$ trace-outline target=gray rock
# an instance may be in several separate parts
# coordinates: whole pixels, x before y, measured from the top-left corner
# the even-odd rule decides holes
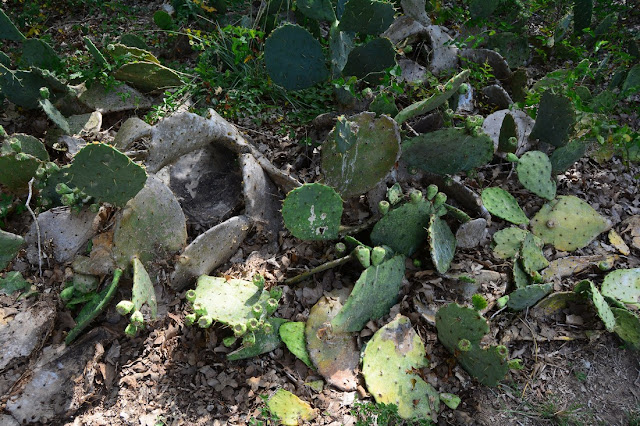
[[[456,235],[457,247],[462,248],[472,248],[479,245],[485,233],[487,225],[487,221],[482,218],[477,218],[463,224],[457,229]]]

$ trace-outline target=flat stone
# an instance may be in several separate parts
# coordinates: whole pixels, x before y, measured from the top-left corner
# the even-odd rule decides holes
[[[483,238],[484,237],[487,225],[487,221],[482,218],[477,218],[463,224],[457,229],[456,235],[457,247],[462,248],[472,248],[478,246]]]

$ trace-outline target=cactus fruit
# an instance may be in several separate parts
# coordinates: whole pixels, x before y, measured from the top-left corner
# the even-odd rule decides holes
[[[325,183],[335,188],[345,199],[362,194],[376,186],[391,170],[398,159],[400,148],[400,135],[398,126],[391,118],[384,116],[377,118],[373,112],[365,112],[349,118],[352,129],[358,128],[356,142],[345,152],[341,152],[336,143],[336,139],[330,134],[322,150],[322,158],[321,162]]]
[[[551,174],[552,170],[552,165],[547,155],[539,151],[529,151],[521,156],[517,164],[517,168],[518,178],[521,184],[528,190],[541,197],[550,200],[554,200],[556,193],[556,183],[552,178]]]
[[[395,205],[397,204],[402,200],[403,196],[403,192],[399,183],[396,182],[396,183],[387,189],[386,195],[391,205]],[[436,188],[436,193],[437,191],[437,186]]]
[[[563,146],[555,149],[551,155],[550,160],[552,168],[552,173],[556,175],[564,173],[568,169],[586,153],[587,145],[582,141],[577,139],[571,141]]]
[[[534,305],[544,297],[553,291],[553,284],[548,283],[546,284],[533,284],[517,289],[509,295],[509,299],[506,306],[511,309],[517,311],[526,309]]]
[[[277,348],[281,345],[282,341],[279,334],[279,329],[282,324],[287,322],[287,320],[280,318],[271,317],[266,319],[260,327],[251,333],[246,333],[243,337],[242,342],[242,346],[234,351],[227,354],[227,360],[232,361],[254,357],[266,353],[270,352]]]
[[[598,213],[587,203],[574,196],[559,196],[558,198],[545,204],[534,217],[531,222],[531,227],[533,234],[541,238],[545,243],[553,245],[557,250],[572,251],[586,246],[601,233],[609,229],[611,225],[609,221]]]
[[[515,257],[518,253],[525,238],[529,233],[528,231],[512,226],[498,231],[493,236],[493,240],[495,245],[493,248],[494,255],[501,259],[507,259]],[[543,242],[540,238],[534,236],[535,245],[542,246]]]
[[[559,147],[566,145],[575,121],[575,113],[572,100],[563,95],[555,94],[550,91],[546,91],[542,95],[535,124],[530,135],[530,139],[537,139],[543,142]]]
[[[357,260],[359,261],[363,268],[369,268],[371,265],[371,248],[360,245],[354,249],[354,254]]]
[[[462,84],[467,80],[470,74],[470,70],[464,70],[453,77],[446,83],[442,92],[435,94],[428,98],[410,105],[399,112],[394,118],[397,123],[400,124],[414,117],[425,114],[441,106],[450,98],[457,93]]]
[[[640,306],[640,268],[636,268],[632,269],[622,269],[611,272],[605,276],[601,289],[604,296],[607,296],[626,304]]]
[[[386,69],[396,65],[395,56],[395,50],[390,40],[386,38],[376,38],[363,45],[356,47],[349,52],[347,61],[342,71],[343,75],[348,76],[354,76],[360,79],[364,79],[371,74],[380,73]],[[347,3],[365,1],[366,2],[381,3],[375,0],[351,0]]]
[[[330,322],[342,308],[342,302],[346,297],[346,290],[341,292],[327,295],[321,298],[311,309],[305,327],[305,334],[309,355],[317,371],[331,384],[344,391],[350,391],[355,390],[358,384],[356,370],[358,366],[360,355],[356,345],[355,337],[350,333],[335,332],[331,328]]]
[[[265,42],[264,53],[267,71],[271,79],[277,84],[288,90],[297,90],[307,88],[328,78],[328,72],[320,43],[306,30],[300,26],[289,24],[284,24],[272,32]]]
[[[444,274],[449,268],[454,257],[456,245],[456,239],[454,235],[446,222],[436,215],[431,215],[429,223],[428,232],[430,255],[434,266],[439,273]]]
[[[522,243],[520,251],[520,259],[525,272],[530,276],[535,276],[534,272],[540,271],[548,266],[549,264],[542,251],[542,244],[537,242],[533,234],[527,233]]]
[[[267,400],[266,404],[272,416],[276,417],[281,424],[288,426],[296,426],[300,424],[306,424],[315,418],[317,414],[308,403],[301,400],[297,396],[282,388],[280,388]]]
[[[392,306],[396,303],[398,293],[402,285],[405,270],[404,261],[404,256],[398,255],[382,263],[378,266],[370,266],[363,272],[357,281],[350,295],[338,313],[331,321],[331,325],[334,332],[359,332],[369,320],[376,320],[387,314]]]
[[[436,315],[436,327],[438,331],[438,338],[451,353],[456,355],[456,359],[464,369],[481,383],[488,386],[496,386],[505,376],[509,368],[507,360],[509,351],[503,346],[493,346],[486,348],[480,347],[480,342],[484,335],[489,332],[489,325],[476,309],[463,307],[453,303],[439,309]],[[467,351],[460,351],[458,345],[463,338],[470,342],[471,348]]]
[[[640,319],[637,315],[626,309],[614,307],[611,309],[614,315],[616,322],[614,332],[634,350],[640,350]]]
[[[109,145],[101,143],[91,143],[82,148],[74,157],[73,162],[68,170],[69,184],[102,202],[107,202],[122,207],[144,187],[147,176],[143,168],[131,161],[128,157]]]
[[[594,283],[588,280],[583,280],[574,286],[574,292],[588,296],[592,301],[598,315],[603,322],[607,331],[612,332],[614,331],[616,324],[615,317],[610,307],[603,296]]]
[[[313,365],[306,347],[305,330],[305,322],[286,322],[280,326],[279,333],[281,338],[291,353],[292,353],[309,367],[313,369]]]
[[[483,190],[481,194],[482,201],[484,205],[490,213],[503,219],[515,224],[525,224],[529,222],[529,220],[518,204],[516,200],[509,192],[497,187],[490,187]]]
[[[24,244],[24,238],[18,235],[13,234],[0,229],[0,270],[6,268],[9,263],[18,253],[20,249]]]
[[[468,171],[488,163],[493,158],[494,150],[493,142],[489,136],[482,134],[475,136],[467,134],[463,129],[448,128],[428,133],[402,141],[402,156],[410,167],[414,167],[437,174],[453,174],[463,171]]]
[[[425,356],[425,346],[421,339],[411,326],[410,319],[399,314],[395,319],[377,331],[364,349],[362,371],[368,391],[374,396],[377,403],[394,404],[398,407],[398,415],[405,419],[430,419],[438,414],[440,400],[437,391],[418,374],[419,369],[428,366],[428,361]]]
[[[337,238],[343,209],[341,198],[331,187],[317,183],[305,184],[289,193],[283,203],[282,212],[285,226],[295,237],[306,240],[321,240]]]

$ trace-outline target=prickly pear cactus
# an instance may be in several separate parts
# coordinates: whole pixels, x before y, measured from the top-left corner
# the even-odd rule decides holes
[[[609,229],[611,225],[609,221],[598,213],[587,203],[574,196],[559,196],[558,198],[545,204],[538,212],[531,221],[531,229],[533,234],[541,238],[545,243],[553,245],[557,250],[572,251],[586,246],[601,233]]]
[[[291,191],[284,200],[282,210],[283,219],[286,227],[295,237],[305,240],[324,240],[337,238],[343,209],[343,203],[341,198],[331,187],[317,183],[303,185]]]
[[[26,67],[31,66],[52,71],[60,69],[61,60],[51,46],[43,40],[35,38],[30,38],[22,41],[22,55],[19,61]]]
[[[547,155],[539,151],[528,151],[519,158],[517,165],[518,178],[520,182],[526,189],[543,198],[550,200],[554,199],[556,194],[556,183],[552,178],[551,174],[552,170],[552,165]]]
[[[617,300],[623,303],[638,306],[640,306],[640,268],[636,268],[634,269],[622,269],[611,272],[605,276],[601,289],[603,295]]]
[[[438,331],[438,338],[451,353],[456,355],[456,359],[464,369],[481,383],[488,386],[496,386],[505,376],[509,368],[507,360],[509,351],[503,346],[493,346],[486,348],[480,347],[480,342],[484,335],[489,332],[489,326],[486,320],[475,309],[463,307],[453,303],[437,310],[436,319],[436,327]]]
[[[550,91],[546,91],[542,95],[535,123],[530,135],[530,139],[537,139],[543,142],[559,147],[563,146],[567,143],[575,121],[575,112],[572,101],[566,96],[554,93]]]
[[[498,150],[502,152],[509,153],[515,153],[518,147],[517,138],[517,129],[515,121],[512,114],[506,113],[504,117],[501,125],[500,130],[498,141]]]
[[[523,310],[534,305],[544,297],[553,291],[553,284],[548,283],[546,284],[531,284],[516,290],[509,295],[509,299],[507,303],[507,307],[516,311]]]
[[[493,142],[489,136],[481,133],[476,136],[467,133],[461,129],[449,128],[428,133],[402,141],[402,156],[409,166],[437,174],[453,174],[463,171],[467,171],[489,163],[493,157],[494,151]]]
[[[117,70],[113,75],[116,79],[127,83],[137,89],[143,92],[150,92],[159,89],[181,86],[183,83],[178,73],[174,70],[154,62],[139,61],[125,64]]]
[[[28,186],[28,182],[35,176],[37,171],[41,164],[41,161],[31,155],[20,152],[16,153],[11,153],[0,155],[0,184],[4,185],[10,191],[16,193],[26,192]]]
[[[134,163],[125,155],[116,149],[104,143],[91,143],[84,147],[75,155],[72,163],[68,170],[69,185],[74,186],[101,202],[107,202],[122,207],[143,188],[147,179],[146,173],[142,167]]]
[[[336,16],[330,0],[300,0],[296,2],[297,9],[306,16],[319,21],[327,21],[331,22],[336,21]]]
[[[0,10],[0,39],[4,39],[16,41],[22,41],[26,39],[26,38],[17,28],[1,8]]]
[[[554,150],[551,155],[550,160],[552,167],[552,171],[555,175],[564,173],[567,170],[577,161],[585,155],[587,148],[587,143],[577,139],[571,141],[567,144]]]
[[[428,362],[425,356],[425,347],[419,336],[412,328],[410,320],[399,314],[394,320],[377,331],[364,349],[362,371],[368,391],[374,396],[377,403],[394,404],[398,407],[398,415],[405,419],[430,419],[436,416],[440,402],[438,393],[432,386],[423,380],[416,370],[428,366]]]
[[[288,321],[285,319],[272,317],[264,320],[264,324],[261,328],[246,334],[252,339],[242,338],[243,345],[234,351],[227,354],[227,360],[232,361],[250,358],[273,351],[281,345],[282,341],[279,334],[279,330],[280,326]]]
[[[141,261],[136,256],[133,260],[133,275],[132,298],[134,312],[142,312],[144,306],[146,306],[148,310],[147,314],[150,319],[155,319],[157,315],[157,302],[154,287],[150,277]]]
[[[58,80],[53,74],[33,67],[30,71],[20,70],[13,71],[0,64],[0,90],[5,97],[11,102],[19,106],[29,109],[33,109],[39,106],[38,102],[40,95],[40,88],[47,87],[55,98],[61,95],[68,93],[69,88]]]
[[[512,273],[513,277],[513,283],[517,289],[524,288],[530,285],[533,281],[530,275],[526,273],[523,267],[518,255],[514,260]]]
[[[354,76],[360,79],[364,79],[371,74],[380,73],[386,69],[396,65],[395,56],[396,52],[394,47],[390,40],[386,38],[376,38],[363,45],[356,47],[349,53],[347,61],[342,71],[343,75],[348,76]],[[370,2],[373,0],[364,0],[366,2]],[[358,2],[363,0],[356,0]],[[372,2],[378,3],[374,0]],[[349,3],[354,0],[350,0]]]
[[[18,253],[20,249],[24,244],[24,238],[20,236],[4,231],[0,229],[0,270],[3,270],[8,264]]]
[[[545,268],[550,264],[542,252],[542,244],[536,241],[536,239],[533,234],[527,233],[522,243],[520,251],[520,259],[525,272],[530,276],[534,276],[536,271],[537,272]]]
[[[344,6],[344,11],[342,15],[338,26],[341,31],[375,35],[382,33],[390,26],[393,21],[395,12],[393,3],[384,1],[370,0],[349,0]]]
[[[266,403],[269,410],[272,415],[278,418],[279,422],[284,425],[295,426],[301,424],[305,424],[316,418],[316,413],[307,402],[305,402],[292,393],[280,388],[270,397]]]
[[[291,353],[292,353],[309,367],[313,369],[313,365],[308,353],[306,346],[305,329],[305,322],[286,322],[280,326],[279,333],[281,338]]]
[[[494,255],[499,258],[504,259],[512,258],[517,255],[525,238],[529,232],[514,226],[497,231],[493,236],[493,240],[495,245],[493,248]],[[535,236],[534,238],[536,245],[541,246],[543,243],[541,239]]]
[[[327,79],[329,75],[320,43],[305,29],[297,25],[285,24],[272,32],[265,42],[265,49],[264,53],[267,72],[274,82],[288,90],[297,90],[307,88]]]
[[[614,330],[614,332],[634,350],[640,350],[640,319],[637,315],[626,309],[612,307],[611,310],[614,315],[616,323]]]
[[[402,285],[405,270],[404,261],[404,256],[398,255],[376,266],[370,266],[363,272],[357,281],[349,297],[340,311],[330,322],[334,332],[359,332],[369,320],[375,320],[387,314],[389,310],[396,302],[399,291]]]
[[[456,245],[456,238],[446,222],[436,215],[431,215],[428,230],[428,235],[430,255],[434,266],[439,273],[444,274],[449,268],[454,257]]]
[[[321,162],[325,183],[335,188],[345,199],[362,194],[376,186],[391,170],[398,158],[400,147],[400,136],[398,125],[391,118],[384,116],[377,118],[373,112],[365,112],[349,118],[351,129],[357,129],[356,140],[347,151],[342,152],[331,132],[322,150],[322,158]]]
[[[614,331],[616,324],[615,317],[610,307],[603,296],[594,283],[588,280],[584,280],[575,285],[574,292],[588,296],[592,301],[598,315],[604,323],[606,329],[610,332]]]
[[[503,219],[515,224],[524,224],[529,223],[529,220],[518,204],[516,199],[508,192],[498,187],[491,187],[483,190],[481,194],[482,201],[484,205],[490,213]]]

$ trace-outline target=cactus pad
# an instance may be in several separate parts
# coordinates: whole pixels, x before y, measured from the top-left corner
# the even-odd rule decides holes
[[[272,32],[265,42],[264,54],[267,71],[273,81],[288,90],[297,90],[307,88],[328,78],[328,72],[320,43],[305,29],[297,25],[285,24]]]
[[[408,139],[402,143],[402,156],[409,166],[415,167],[426,171],[438,174],[453,174],[463,171],[467,171],[486,164],[493,158],[494,150],[493,142],[489,136],[482,134],[475,136],[468,134],[462,129],[449,128],[432,132]]]
[[[522,265],[519,256],[514,259],[512,275],[513,273],[513,283],[517,289],[524,288],[532,284],[532,279],[530,275],[526,273]]]
[[[520,252],[520,258],[524,270],[528,275],[533,276],[535,272],[539,271],[547,267],[549,264],[542,251],[542,243],[537,241],[533,234],[527,233],[522,243],[522,246]]]
[[[404,256],[398,255],[376,266],[370,266],[363,272],[357,281],[349,297],[340,311],[331,321],[331,325],[334,332],[359,332],[369,320],[376,320],[387,314],[392,306],[396,303],[398,293],[402,285],[405,270],[404,261]]]
[[[500,129],[498,141],[498,150],[502,152],[509,153],[515,153],[518,147],[517,141],[517,137],[518,137],[516,124],[513,115],[507,112],[504,116]],[[516,143],[512,144],[510,138],[516,138]]]
[[[280,338],[279,331],[280,326],[287,321],[286,319],[272,317],[264,320],[264,321],[270,325],[269,329],[264,327],[253,331],[254,341],[251,345],[245,345],[232,352],[227,354],[227,360],[232,361],[254,357],[266,353],[270,352],[279,347],[282,342]]]
[[[428,230],[428,234],[430,254],[434,266],[439,273],[444,274],[449,268],[454,257],[456,245],[456,239],[454,235],[446,222],[436,215],[431,215]]]
[[[634,269],[622,269],[611,272],[606,275],[601,288],[603,295],[616,299],[623,303],[638,306],[640,306],[640,268],[636,268]]]
[[[157,315],[157,305],[156,296],[153,284],[150,277],[141,261],[136,256],[133,260],[133,272],[132,301],[136,310],[141,311],[145,304],[148,308],[151,319],[155,319]]]
[[[640,350],[640,320],[637,315],[626,309],[618,308],[615,307],[610,309],[614,315],[616,323],[614,330],[614,332],[634,350]]]
[[[280,326],[279,333],[281,338],[291,353],[292,353],[309,367],[313,368],[313,365],[308,353],[306,346],[305,331],[305,322],[286,322]]]
[[[574,292],[589,296],[592,301],[598,315],[604,323],[606,329],[611,332],[615,330],[616,322],[615,317],[610,307],[607,303],[602,294],[594,284],[594,283],[588,280],[583,280],[574,286]]]
[[[39,100],[39,103],[42,109],[47,115],[51,121],[55,124],[67,134],[72,134],[67,120],[61,113],[51,102],[48,98],[43,100]]]
[[[17,28],[1,8],[0,10],[0,39],[4,39],[16,41],[21,41],[27,39]]]
[[[517,255],[525,238],[529,232],[525,230],[512,226],[498,231],[493,236],[494,246],[493,251],[495,256],[502,259],[508,259]],[[536,245],[540,246],[543,244],[542,240],[535,236],[534,239]]]
[[[412,419],[416,418],[429,419],[439,411],[439,395],[433,387],[422,379],[416,370],[428,366],[423,342],[411,326],[410,319],[399,314],[394,320],[377,331],[367,345],[364,351],[362,372],[365,379],[367,388],[374,397],[377,403],[394,404],[398,407],[398,415],[405,419]]]
[[[363,45],[356,47],[349,53],[347,61],[342,71],[343,75],[348,76],[354,76],[361,79],[365,79],[368,75],[382,72],[386,69],[396,65],[395,56],[395,50],[390,40],[386,38],[376,38]]]
[[[576,139],[561,147],[555,149],[550,158],[553,174],[562,174],[585,154],[587,149],[587,144],[580,140]]]
[[[365,112],[350,118],[351,128],[358,128],[356,142],[345,152],[340,152],[333,134],[330,134],[322,149],[322,167],[325,183],[335,188],[345,199],[362,194],[376,186],[391,170],[398,158],[400,147],[400,136],[398,125],[391,118],[384,116],[377,118],[373,112]]]
[[[127,83],[137,89],[143,92],[150,92],[159,89],[180,86],[183,84],[179,74],[172,69],[154,62],[139,61],[125,64],[116,71],[113,75],[116,79]]]
[[[306,16],[312,19],[320,21],[327,21],[332,22],[337,19],[330,0],[298,0],[296,3],[298,10]]]
[[[340,20],[339,29],[345,32],[352,32],[370,35],[376,35],[382,33],[390,26],[393,21],[395,12],[393,3],[384,1],[372,0],[348,0],[345,5],[343,13]]]
[[[0,270],[3,270],[8,264],[18,253],[20,249],[24,244],[24,238],[20,236],[4,231],[0,229]]]
[[[271,415],[277,417],[280,423],[284,425],[293,426],[309,422],[316,417],[316,413],[307,402],[302,401],[295,395],[284,389],[280,388],[270,397],[266,403]]]
[[[20,60],[25,66],[31,66],[53,71],[59,69],[61,63],[61,59],[57,55],[53,48],[49,44],[42,40],[35,38],[30,38],[23,41],[22,46],[22,56]]]
[[[523,36],[509,32],[499,32],[489,38],[487,47],[500,53],[504,58],[512,69],[518,68],[525,65],[529,58],[530,54],[529,44],[526,36]]]
[[[511,309],[516,311],[523,310],[534,305],[544,297],[553,291],[553,284],[549,283],[545,284],[534,284],[519,288],[510,294],[507,306]]]
[[[542,95],[535,124],[530,135],[530,139],[537,139],[543,142],[559,147],[564,146],[567,142],[575,120],[575,113],[572,100],[567,97],[562,95],[557,95],[549,91],[545,91]]]
[[[484,205],[490,213],[503,219],[515,224],[525,224],[529,222],[529,220],[518,204],[516,199],[508,192],[498,187],[491,187],[483,190],[481,194],[482,201]]]
[[[309,355],[318,372],[331,384],[342,390],[347,391],[355,390],[358,384],[356,370],[358,366],[360,356],[356,344],[355,337],[350,333],[332,332],[330,322],[342,308],[341,300],[346,299],[346,294],[341,293],[335,296],[329,295],[323,297],[311,308],[305,329],[305,333]]]
[[[74,157],[73,162],[68,170],[69,184],[77,188],[101,202],[107,202],[121,207],[136,195],[143,187],[147,178],[146,173],[142,167],[134,163],[125,155],[111,146],[101,143],[91,143],[81,149]]]
[[[557,250],[572,251],[586,246],[601,233],[611,228],[610,222],[599,214],[587,203],[574,196],[559,196],[558,198],[545,204],[534,217],[531,222],[532,232],[546,243],[552,244]]]
[[[291,191],[283,202],[282,213],[285,225],[295,237],[306,240],[321,240],[337,238],[343,209],[341,198],[331,187],[317,183],[303,185]]]
[[[539,151],[529,151],[521,156],[517,164],[517,168],[518,178],[520,182],[526,189],[543,198],[550,200],[554,199],[556,194],[556,182],[551,178],[552,167],[551,163],[547,155]]]
[[[41,163],[38,159],[30,155],[22,153],[11,153],[13,154],[0,155],[0,184],[5,186],[11,192],[26,192],[28,186],[28,182],[35,176],[37,170]]]
[[[49,88],[53,95],[56,95],[67,92],[68,87],[55,78],[51,73],[46,73],[36,68],[29,71],[20,70],[14,71],[7,68],[3,65],[0,65],[0,88],[3,95],[11,102],[19,106],[29,109],[37,108],[40,95],[40,88],[45,87]]]

